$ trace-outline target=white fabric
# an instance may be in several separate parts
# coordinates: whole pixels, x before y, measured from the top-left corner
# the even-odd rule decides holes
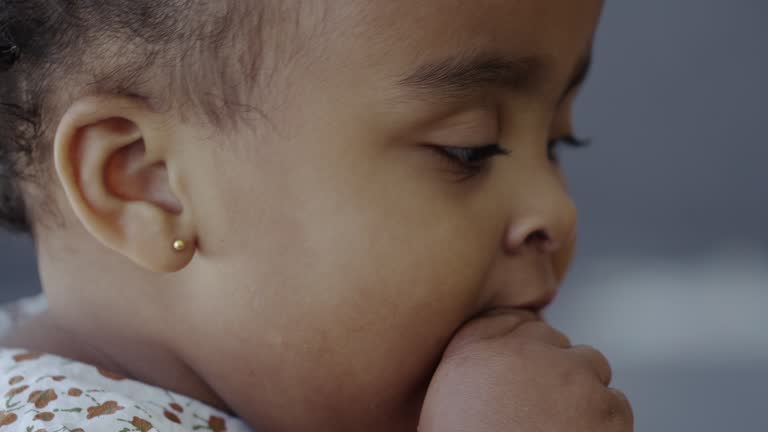
[[[53,355],[35,353],[9,348],[0,348],[0,432],[179,432],[183,431],[238,432],[253,432],[245,423],[199,401],[104,371],[92,366]],[[38,297],[6,307],[0,313],[0,337],[21,321],[45,310],[45,298]]]

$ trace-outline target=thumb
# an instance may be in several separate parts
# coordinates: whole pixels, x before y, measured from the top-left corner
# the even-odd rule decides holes
[[[449,357],[456,353],[464,350],[469,345],[479,342],[500,338],[509,334],[515,331],[524,324],[530,322],[539,321],[542,319],[536,314],[528,310],[509,308],[495,309],[489,312],[479,316],[469,321],[461,328],[456,333],[450,342],[444,353],[444,357]]]

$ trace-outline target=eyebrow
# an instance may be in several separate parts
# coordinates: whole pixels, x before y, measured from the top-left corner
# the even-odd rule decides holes
[[[423,65],[400,80],[400,85],[423,93],[450,96],[460,96],[486,89],[501,89],[519,91],[532,88],[544,77],[547,65],[541,57],[525,57],[515,58],[485,55],[479,56],[449,58]],[[586,55],[580,60],[573,76],[563,94],[561,100],[584,83],[589,73],[591,62],[591,55]]]

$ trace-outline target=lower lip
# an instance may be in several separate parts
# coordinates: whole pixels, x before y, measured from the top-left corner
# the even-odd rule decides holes
[[[525,313],[530,314],[532,319],[537,320],[541,320],[540,309],[525,307],[502,306],[498,306],[482,311],[478,316],[478,318],[483,318],[490,317],[501,316],[513,313],[518,314],[522,312]]]

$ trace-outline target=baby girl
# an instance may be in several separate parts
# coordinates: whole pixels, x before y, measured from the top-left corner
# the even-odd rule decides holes
[[[0,342],[0,431],[399,431],[631,432],[633,413],[624,395],[610,387],[611,371],[605,357],[590,347],[576,346],[542,319],[540,311],[553,301],[573,255],[576,213],[557,162],[560,146],[580,146],[571,121],[572,103],[589,69],[592,40],[602,7],[602,0],[0,0],[0,217],[5,227],[34,235],[46,302],[39,312],[20,321]]]

